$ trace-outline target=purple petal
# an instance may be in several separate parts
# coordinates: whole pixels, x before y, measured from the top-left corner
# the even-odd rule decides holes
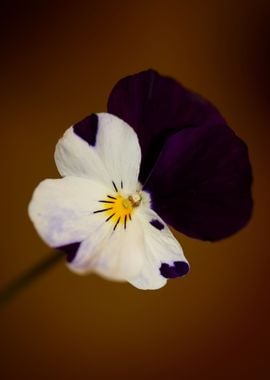
[[[96,142],[96,138],[98,127],[98,116],[95,114],[90,114],[92,115],[88,116],[81,121],[77,123],[73,126],[73,129],[76,135],[77,135],[83,139],[90,145],[94,146]]]
[[[152,193],[152,204],[157,213],[170,225],[189,236],[205,240],[218,240],[234,233],[246,224],[249,219],[252,208],[252,202],[250,190],[252,178],[246,146],[230,129],[224,126],[217,127],[210,126],[199,129],[181,131],[169,137],[149,180],[145,187]]]
[[[190,236],[204,240],[216,240],[229,236],[244,226],[249,220],[252,208],[251,189],[252,178],[247,149],[245,145],[226,124],[224,119],[212,104],[198,95],[188,90],[171,78],[163,77],[151,69],[120,80],[113,89],[108,102],[108,111],[122,118],[134,128],[138,135],[143,154],[140,176],[140,180],[144,185],[144,189],[151,193],[153,203],[153,207],[168,224]]]
[[[197,95],[187,90],[174,80],[166,77],[160,76],[156,71],[148,70],[122,79],[115,85],[109,97],[108,104],[108,112],[114,114],[122,119],[132,126],[138,135],[139,140],[142,151],[142,159],[140,177],[141,182],[144,183],[157,159],[167,137],[174,133],[183,129],[200,126],[204,123],[219,124],[225,124],[225,122],[216,109],[206,101]]]

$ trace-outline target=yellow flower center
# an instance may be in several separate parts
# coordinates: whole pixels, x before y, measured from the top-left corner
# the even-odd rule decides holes
[[[119,224],[123,225],[126,230],[127,223],[132,220],[132,216],[134,209],[140,205],[142,199],[141,194],[137,192],[127,197],[128,198],[124,197],[118,193],[113,196],[109,195],[103,200],[98,201],[103,203],[104,208],[96,211],[93,213],[104,213],[106,217],[106,222],[109,221],[113,222],[114,226],[114,231]]]

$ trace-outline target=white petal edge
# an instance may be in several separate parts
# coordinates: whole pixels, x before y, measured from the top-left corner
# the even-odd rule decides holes
[[[167,279],[161,275],[160,268],[163,263],[172,266],[175,261],[179,261],[188,263],[183,253],[182,247],[173,235],[163,220],[152,210],[145,207],[139,208],[137,213],[144,230],[145,252],[144,261],[141,272],[138,277],[128,279],[130,284],[140,289],[147,290],[154,290],[160,288],[167,284]],[[149,223],[153,220],[158,220],[164,227],[161,231]]]
[[[41,182],[34,191],[32,199],[29,205],[29,215],[37,231],[43,240],[51,247],[58,247],[76,242],[80,242],[88,237],[91,232],[98,225],[104,221],[104,217],[99,214],[95,214],[92,212],[101,208],[98,201],[102,196],[106,196],[107,189],[103,185],[89,179],[73,177],[66,177],[59,179],[48,179]]]
[[[113,184],[111,182],[111,177],[104,165],[101,158],[98,154],[96,149],[88,144],[85,140],[77,135],[74,131],[73,126],[66,130],[62,138],[60,138],[56,146],[54,156],[57,168],[61,176],[72,176],[86,178],[103,183],[105,186],[109,187]]]

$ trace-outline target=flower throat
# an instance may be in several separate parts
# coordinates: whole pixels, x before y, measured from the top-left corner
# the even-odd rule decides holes
[[[97,201],[104,205],[104,208],[93,212],[98,213],[104,212],[107,217],[105,221],[110,221],[115,224],[113,229],[114,231],[118,225],[123,225],[125,230],[127,226],[127,223],[132,220],[132,216],[134,209],[140,205],[142,198],[141,193],[137,192],[127,197],[120,195],[116,187],[116,193],[114,196],[110,195],[107,195],[106,199]]]

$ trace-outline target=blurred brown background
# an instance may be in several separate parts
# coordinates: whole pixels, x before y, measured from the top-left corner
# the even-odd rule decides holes
[[[187,277],[173,281],[160,291],[144,292],[127,285],[108,282],[95,276],[80,277],[73,274],[61,263],[21,294],[1,312],[0,378],[4,380],[43,379],[61,380],[88,379],[268,379],[270,375],[269,348],[269,230],[269,116],[270,54],[269,6],[267,1],[101,1],[11,1],[0,2],[1,48],[1,224],[0,285],[4,285],[21,272],[48,254],[49,250],[38,237],[27,216],[27,206],[34,188],[42,178],[58,176],[53,161],[54,144],[67,127],[90,113],[105,110],[107,96],[114,83],[123,76],[151,67],[175,78],[210,99],[217,105],[232,127],[248,144],[253,165],[255,210],[251,223],[241,232],[230,238],[215,244],[200,242],[178,235],[193,269]]]

